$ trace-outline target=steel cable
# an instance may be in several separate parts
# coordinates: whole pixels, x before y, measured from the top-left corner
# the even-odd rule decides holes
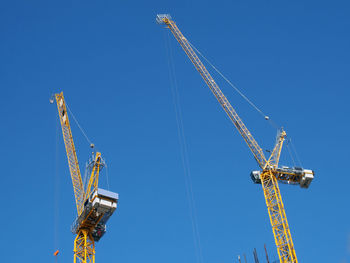
[[[80,125],[79,123],[70,109],[67,103],[68,102],[65,102],[66,106],[66,107],[73,118],[73,119],[84,136],[90,145],[90,146],[93,145],[92,141],[89,139],[87,135],[83,129]]]
[[[178,138],[181,150],[181,159],[184,172],[185,180],[186,193],[189,205],[191,222],[192,226],[192,230],[194,245],[196,252],[196,256],[197,262],[202,263],[203,259],[200,237],[198,225],[197,215],[195,202],[192,184],[191,174],[186,141],[182,116],[182,112],[180,103],[179,98],[178,88],[175,70],[172,53],[171,47],[171,43],[169,37],[169,32],[167,32],[165,38],[166,47],[168,63],[169,75],[170,80],[171,84],[170,86],[176,118]]]
[[[268,120],[271,126],[277,129],[278,129],[278,125],[272,121],[268,115],[267,115],[251,101],[248,97],[233,84],[226,76],[217,69],[218,68],[206,58],[192,43],[188,41],[188,38],[187,41],[190,45],[206,62],[234,89],[243,99],[247,101],[249,105],[250,105],[260,114],[266,119],[264,120]]]

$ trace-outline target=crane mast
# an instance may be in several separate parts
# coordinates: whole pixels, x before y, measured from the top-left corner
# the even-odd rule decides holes
[[[254,171],[251,175],[253,180],[257,183],[261,183],[263,190],[277,249],[279,257],[281,263],[294,263],[298,262],[295,251],[284,207],[277,180],[289,183],[298,184],[302,187],[307,188],[313,179],[313,171],[309,170],[300,170],[288,167],[278,168],[278,164],[282,146],[286,136],[286,132],[282,130],[277,138],[275,146],[269,159],[265,158],[263,151],[229,102],[197,55],[188,41],[183,35],[169,14],[158,14],[156,20],[160,24],[164,24],[168,27],[208,86],[247,144],[262,170],[263,171]]]
[[[98,181],[100,172],[104,165],[105,165],[100,152],[96,152],[89,164],[91,173],[86,190],[84,188],[71,130],[67,111],[67,107],[64,99],[63,92],[55,95],[62,132],[67,155],[68,163],[73,186],[77,211],[77,217],[74,221],[71,230],[76,236],[74,243],[74,263],[95,263],[95,242],[99,241],[106,231],[106,223],[117,207],[118,198],[118,194],[99,188],[98,187]]]

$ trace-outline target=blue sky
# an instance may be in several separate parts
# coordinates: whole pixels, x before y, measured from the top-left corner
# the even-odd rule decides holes
[[[2,127],[2,192],[3,200],[1,221],[2,235],[0,242],[2,259],[7,262],[54,262],[53,251],[60,249],[59,262],[71,262],[74,236],[70,232],[70,226],[75,216],[73,193],[56,107],[48,103],[52,93],[63,91],[68,104],[90,138],[95,143],[107,162],[110,189],[121,194],[118,210],[109,221],[107,233],[96,247],[96,262],[197,262],[184,175],[169,73],[167,52],[172,51],[184,128],[203,259],[204,263],[233,262],[239,254],[247,253],[248,262],[253,262],[252,249],[257,248],[260,261],[264,262],[263,246],[266,242],[271,259],[277,256],[261,186],[253,184],[249,177],[250,171],[258,168],[249,150],[175,40],[164,27],[155,23],[156,13],[170,13],[185,36],[258,106],[287,131],[295,146],[303,166],[315,170],[315,179],[308,191],[288,184],[280,186],[299,262],[350,262],[349,161],[349,67],[350,55],[349,48],[350,4],[346,1],[167,1],[1,1],[0,16],[0,74]],[[221,87],[263,149],[272,149],[276,131],[223,81],[213,74]],[[73,134],[82,171],[90,153],[89,145],[71,119]],[[293,165],[285,147],[282,164]],[[101,186],[106,186],[106,172],[100,178]]]

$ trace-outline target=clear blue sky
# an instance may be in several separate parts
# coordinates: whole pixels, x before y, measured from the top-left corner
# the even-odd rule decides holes
[[[2,175],[1,257],[3,262],[54,262],[53,251],[60,249],[59,262],[72,262],[73,237],[69,228],[75,216],[73,193],[61,132],[57,129],[58,120],[56,106],[49,104],[49,95],[63,90],[68,103],[81,124],[102,153],[109,166],[110,189],[120,194],[119,208],[109,222],[107,233],[97,245],[96,262],[134,263],[139,262],[196,263],[196,257],[188,202],[169,75],[166,41],[169,32],[154,22],[157,13],[171,13],[184,35],[254,102],[276,122],[284,127],[293,141],[303,165],[316,171],[315,179],[308,191],[291,185],[280,185],[299,262],[350,262],[349,161],[349,118],[350,4],[346,1],[278,1],[274,0],[252,1],[152,1],[22,1],[1,1],[0,12],[0,82],[2,102],[0,108],[2,115],[1,143]],[[253,262],[252,252],[255,246],[263,263],[263,246],[265,242],[271,258],[277,256],[261,186],[253,184],[249,177],[250,171],[258,168],[250,152],[174,38],[170,36],[179,93],[187,144],[198,226],[204,263],[230,263],[240,254],[247,253],[249,262]],[[271,149],[276,132],[229,87],[219,80],[223,90],[264,149]],[[82,171],[91,151],[76,125],[71,124]],[[283,164],[292,165],[285,148]],[[102,187],[106,181],[104,173],[101,178]]]

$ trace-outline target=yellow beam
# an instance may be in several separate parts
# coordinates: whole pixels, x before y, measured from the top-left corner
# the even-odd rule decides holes
[[[206,68],[192,48],[191,45],[183,35],[169,15],[158,15],[157,18],[158,23],[164,23],[171,31],[208,86],[239,132],[248,145],[255,158],[263,170],[261,177],[262,185],[267,206],[278,252],[281,263],[296,263],[297,260],[284,208],[277,181],[276,177],[273,173],[273,170],[277,167],[284,139],[286,133],[283,131],[277,142],[272,154],[267,162],[262,150],[254,138],[229,102],[220,89]]]
[[[285,211],[277,180],[275,176],[272,171],[264,171],[261,176],[262,186],[267,207],[274,236],[275,242],[277,249],[279,257],[281,263],[298,263],[291,235]]]
[[[80,230],[75,239],[74,244],[74,263],[95,263],[95,246],[94,241],[91,235],[88,231],[89,230]]]
[[[84,200],[84,190],[78,161],[75,148],[71,130],[68,115],[66,106],[63,94],[63,91],[59,94],[55,94],[56,101],[58,110],[58,113],[61,125],[64,142],[66,150],[69,167],[71,177],[73,186],[76,204],[78,216],[81,214],[83,206]]]

